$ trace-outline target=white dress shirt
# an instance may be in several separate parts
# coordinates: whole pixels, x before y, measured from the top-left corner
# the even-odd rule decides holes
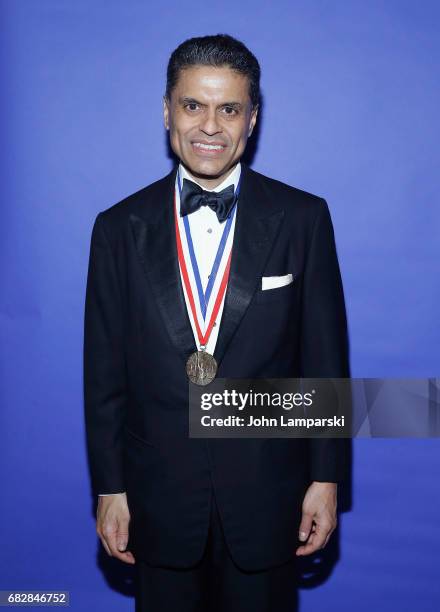
[[[228,258],[232,248],[238,207],[238,202],[236,208],[223,254],[217,273],[208,304],[205,320],[203,320],[198,293],[190,258],[185,228],[183,219],[180,215],[180,195],[177,181],[180,174],[181,187],[183,184],[183,179],[186,178],[196,183],[207,191],[221,191],[233,183],[235,191],[241,175],[241,165],[239,161],[234,169],[223,182],[213,189],[206,189],[179,163],[179,172],[176,176],[175,196],[175,203],[180,233],[180,237],[197,313],[199,325],[203,335],[208,326],[216,297],[219,289]],[[202,287],[205,293],[211,271],[226,222],[220,223],[215,212],[208,206],[201,206],[200,208],[187,216],[189,223],[194,250],[199,270]],[[207,352],[213,355],[217,340],[224,304],[225,295],[224,293],[216,319],[206,346]],[[194,320],[182,275],[180,268],[180,276],[188,314],[191,324],[196,345],[199,350],[200,345]],[[99,494],[100,497],[112,494]]]

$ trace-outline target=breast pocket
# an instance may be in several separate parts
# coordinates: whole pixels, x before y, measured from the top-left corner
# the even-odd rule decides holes
[[[267,304],[279,302],[284,302],[288,304],[290,301],[294,300],[298,290],[298,279],[294,274],[293,280],[288,284],[276,287],[266,289],[262,290],[261,280],[254,296],[254,300],[256,304]]]

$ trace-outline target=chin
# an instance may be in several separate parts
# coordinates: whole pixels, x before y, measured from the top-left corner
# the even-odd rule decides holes
[[[223,172],[221,169],[215,168],[208,164],[189,164],[183,160],[183,164],[187,167],[191,174],[198,175],[202,177],[210,178],[214,178]]]
[[[221,165],[203,162],[189,163],[185,162],[182,162],[186,165],[190,172],[201,176],[214,178],[222,174],[225,170],[225,166]]]

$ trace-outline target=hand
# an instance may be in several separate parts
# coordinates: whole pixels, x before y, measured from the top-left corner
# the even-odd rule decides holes
[[[130,515],[128,507],[126,493],[115,494],[99,497],[97,512],[97,519],[96,530],[106,551],[109,555],[117,558],[126,563],[135,564],[135,559],[131,552],[124,552],[128,542]]]
[[[304,546],[299,546],[296,551],[296,556],[303,556],[308,555],[326,546],[331,534],[337,526],[336,510],[337,504],[337,483],[315,482],[309,486],[304,498],[302,508],[302,518],[299,529],[299,540],[306,542]]]

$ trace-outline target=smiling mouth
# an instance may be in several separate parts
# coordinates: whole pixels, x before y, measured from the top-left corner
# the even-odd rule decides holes
[[[195,148],[200,150],[203,151],[221,151],[225,149],[227,147],[224,145],[212,144],[208,144],[197,142],[193,142],[192,144]]]

